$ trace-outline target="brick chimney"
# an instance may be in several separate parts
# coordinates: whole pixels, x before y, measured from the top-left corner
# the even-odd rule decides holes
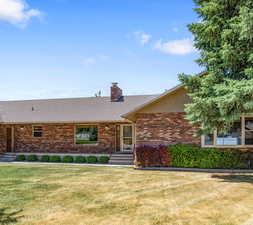
[[[118,86],[118,83],[114,82],[113,81],[111,88],[111,101],[114,102],[120,102],[124,101],[123,93],[122,92],[122,88],[121,90]]]

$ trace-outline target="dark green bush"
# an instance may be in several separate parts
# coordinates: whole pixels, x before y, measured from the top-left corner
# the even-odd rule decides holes
[[[38,161],[38,159],[37,155],[28,155],[27,157],[27,161],[33,162],[34,161]]]
[[[109,157],[107,156],[100,156],[98,160],[99,163],[101,163],[105,164],[109,162]]]
[[[50,156],[50,160],[48,161],[53,162],[61,162],[61,157],[59,156]]]
[[[41,157],[40,161],[43,162],[49,162],[50,161],[50,157],[48,155],[45,155],[41,156]]]
[[[26,159],[25,155],[17,155],[16,159],[14,160],[19,161],[25,161]]]
[[[92,164],[97,163],[97,157],[95,156],[88,156],[87,159],[88,164],[89,163],[94,163]]]
[[[86,162],[86,158],[83,156],[76,156],[74,160],[75,163],[85,163]]]
[[[67,163],[72,163],[74,160],[72,156],[64,156],[62,160],[62,162]]]
[[[187,145],[177,145],[168,147],[168,152],[172,159],[170,166],[175,167],[201,168],[210,168],[229,169],[233,169],[243,167],[245,166],[245,162],[246,161],[242,160],[241,153],[239,150],[224,150],[213,148],[201,148],[193,146]]]

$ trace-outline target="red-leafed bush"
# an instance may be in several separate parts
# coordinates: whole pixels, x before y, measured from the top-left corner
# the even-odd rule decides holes
[[[168,167],[170,163],[170,157],[168,153],[167,148],[166,146],[160,146],[156,147],[145,145],[136,147],[134,152],[135,154],[135,166],[140,167]]]

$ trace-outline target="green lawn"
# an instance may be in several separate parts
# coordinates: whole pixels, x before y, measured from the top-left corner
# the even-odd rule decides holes
[[[66,165],[9,164],[0,164],[0,224],[45,225],[95,225],[99,224],[108,225],[159,225],[163,224],[180,225],[231,225],[236,224],[253,225],[253,175],[239,175],[174,172],[144,171],[139,171],[126,167],[101,167]]]

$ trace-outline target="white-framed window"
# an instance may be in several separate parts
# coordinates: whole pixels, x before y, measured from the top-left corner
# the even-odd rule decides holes
[[[98,143],[98,126],[96,125],[77,125],[75,131],[75,144],[80,145],[94,145]]]
[[[225,134],[220,134],[217,130],[213,132],[213,134],[206,135],[202,136],[202,146],[205,147],[253,147],[253,116],[242,116],[240,121],[236,121],[230,131]]]
[[[32,133],[33,137],[42,137],[43,135],[43,127],[41,126],[33,126],[32,129]]]

